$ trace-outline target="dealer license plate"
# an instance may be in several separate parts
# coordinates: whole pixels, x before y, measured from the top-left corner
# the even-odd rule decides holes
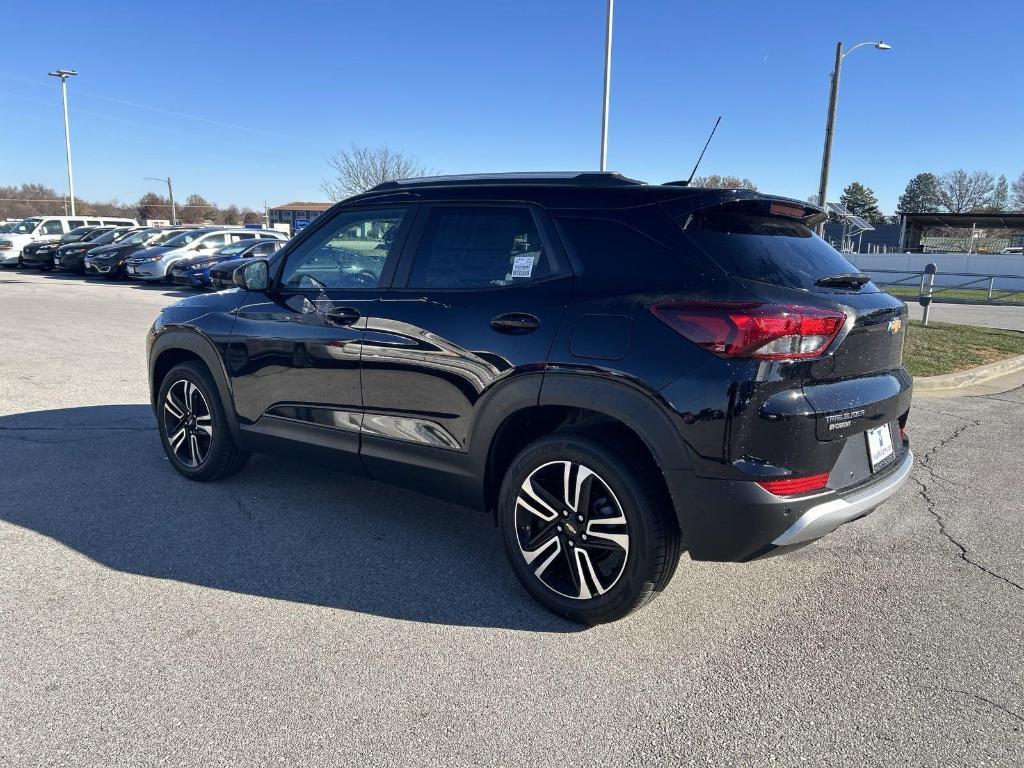
[[[890,457],[894,454],[891,430],[888,424],[868,431],[867,430],[866,435],[868,450],[871,466],[873,472]]]

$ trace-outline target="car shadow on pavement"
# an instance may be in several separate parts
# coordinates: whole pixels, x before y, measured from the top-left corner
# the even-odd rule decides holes
[[[161,282],[145,282],[137,280],[117,280],[104,278],[89,277],[82,273],[62,271],[47,271],[39,270],[35,272],[45,278],[58,281],[74,281],[85,282],[91,285],[126,286],[145,291],[162,293],[162,295],[172,298],[179,298],[198,294],[197,290],[187,287],[179,287],[169,283]]]
[[[507,564],[500,536],[489,516],[382,484],[281,456],[256,455],[242,472],[227,480],[205,484],[188,481],[173,471],[159,444],[151,408],[142,404],[93,406],[0,416],[0,458],[5,468],[0,481],[0,520],[40,533],[114,570],[234,592],[421,622],[553,632],[576,632],[583,628],[546,612],[524,592]]]

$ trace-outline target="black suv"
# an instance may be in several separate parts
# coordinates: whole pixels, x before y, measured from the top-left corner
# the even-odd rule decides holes
[[[281,249],[273,265],[257,258],[235,271],[236,290],[185,299],[163,310],[147,337],[152,400],[164,448],[174,468],[192,480],[212,480],[241,470],[251,451],[280,449],[496,514],[512,566],[529,593],[550,609],[586,624],[618,619],[665,588],[684,549],[698,560],[746,561],[801,546],[872,510],[905,482],[913,461],[905,431],[913,383],[901,363],[907,310],[811,232],[825,214],[806,203],[746,191],[643,184],[612,173],[432,177],[384,184],[335,205]]]

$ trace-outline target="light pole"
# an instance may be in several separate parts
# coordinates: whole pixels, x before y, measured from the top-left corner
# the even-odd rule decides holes
[[[844,52],[842,42],[837,42],[834,68],[831,78],[831,85],[822,162],[819,186],[818,202],[820,206],[824,208],[827,202],[827,190],[838,95],[839,83],[842,63],[846,56],[862,46],[870,45],[880,50],[890,50],[892,46],[882,41],[870,41],[859,43]],[[824,233],[824,221],[819,227],[819,235]]]
[[[607,137],[609,113],[610,80],[611,74],[612,38],[613,10],[614,0],[608,0],[607,7],[604,83],[600,155],[600,171],[606,171],[607,163]]]
[[[153,180],[163,182],[167,184],[171,211],[171,224],[176,226],[176,213],[173,195],[172,181],[171,177],[161,178],[163,177],[144,177],[144,180]]]
[[[76,216],[72,166],[67,99],[67,79],[78,74],[76,70],[63,69],[59,69],[48,73],[49,76],[59,77],[61,81],[66,151],[69,189],[69,194],[71,201],[71,215]]]

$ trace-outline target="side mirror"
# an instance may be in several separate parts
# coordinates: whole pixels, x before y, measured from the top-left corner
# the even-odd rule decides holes
[[[235,269],[232,276],[233,281],[236,286],[248,291],[266,291],[269,285],[269,279],[268,262],[264,259],[254,259],[254,260]]]

